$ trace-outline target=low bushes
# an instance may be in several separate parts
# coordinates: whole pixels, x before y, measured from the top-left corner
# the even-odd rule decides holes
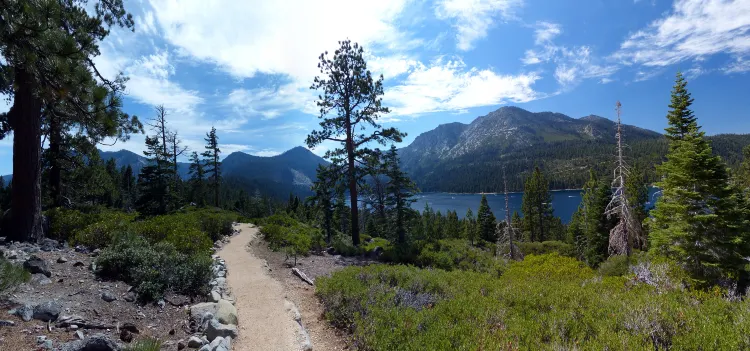
[[[284,251],[288,257],[293,257],[295,265],[298,256],[305,256],[309,254],[311,250],[321,251],[324,246],[323,236],[320,230],[300,222],[284,214],[276,214],[261,221],[263,226],[261,232],[268,243],[270,248],[275,251]]]
[[[102,251],[97,260],[98,274],[104,277],[121,280],[134,286],[136,292],[141,300],[146,301],[158,299],[167,291],[189,295],[207,294],[208,290],[208,283],[211,277],[211,265],[212,261],[208,252],[188,254],[182,253],[171,243],[167,242],[151,243],[138,235],[124,235],[117,238],[114,244]]]
[[[575,257],[576,253],[573,245],[560,241],[545,241],[543,242],[518,242],[519,248],[524,255],[530,255],[528,254],[539,255],[556,253],[562,256]]]
[[[71,240],[74,245],[83,245],[92,248],[102,248],[110,244],[118,234],[126,232],[136,218],[136,214],[129,214],[124,212],[112,211],[106,211],[98,214],[88,215],[88,220],[94,220],[82,229],[75,230]]]
[[[462,350],[531,349],[550,350],[569,349],[602,350],[700,349],[735,350],[750,348],[750,300],[732,303],[720,293],[710,294],[678,289],[662,289],[631,277],[602,277],[580,261],[554,254],[540,256],[528,255],[524,261],[510,263],[503,275],[461,271],[448,271],[401,266],[372,265],[365,267],[349,267],[317,281],[317,293],[324,305],[326,317],[336,325],[350,330],[358,350]]]
[[[474,247],[466,240],[460,239],[446,239],[441,240],[436,243],[429,243],[423,246],[416,260],[417,264],[423,267],[429,266],[449,271],[456,270],[464,270],[488,273],[498,275],[502,273],[505,268],[503,261],[499,261],[493,256],[491,252],[480,248]]]
[[[13,264],[1,256],[0,257],[0,295],[10,292],[23,283],[29,281],[31,274],[20,266]]]

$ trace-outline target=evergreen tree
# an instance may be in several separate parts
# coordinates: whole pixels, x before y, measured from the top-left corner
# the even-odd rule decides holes
[[[139,197],[136,203],[136,207],[140,213],[150,215],[164,214],[170,210],[170,205],[173,203],[169,189],[169,185],[172,180],[172,168],[168,157],[163,154],[164,149],[158,136],[147,136],[146,141],[147,151],[144,151],[144,155],[149,158],[149,164],[142,168],[138,180],[138,187]]]
[[[478,238],[478,231],[476,227],[476,220],[472,211],[469,207],[466,214],[464,218],[464,232],[463,236],[470,241],[473,246]]]
[[[203,162],[199,157],[198,153],[194,151],[191,153],[189,170],[190,178],[190,188],[191,186],[190,197],[191,201],[195,203],[199,206],[205,206],[206,195],[205,190],[205,171]]]
[[[483,194],[477,214],[477,220],[479,232],[479,237],[483,240],[493,243],[496,241],[496,219],[488,204],[487,198]]]
[[[637,230],[641,233],[635,233],[634,237],[643,238],[647,238],[647,234],[646,230],[643,226],[644,221],[648,218],[648,213],[646,206],[649,201],[649,191],[646,179],[646,172],[636,164],[630,169],[630,173],[626,178],[626,187],[625,194],[631,207],[630,214],[634,217],[635,227],[633,230]],[[645,249],[645,243],[636,242],[634,248],[642,250]]]
[[[750,145],[746,145],[742,150],[743,156],[743,160],[737,172],[736,181],[740,187],[746,191],[750,190]]]
[[[578,257],[592,267],[596,267],[608,257],[609,233],[614,224],[614,220],[608,220],[605,211],[611,196],[611,188],[604,182],[599,180],[594,172],[590,170],[589,181],[584,185],[581,203],[568,227],[568,238],[573,241],[578,251]]]
[[[134,205],[137,198],[136,183],[136,179],[131,166],[128,165],[121,171],[122,175],[120,190],[121,188],[121,202],[120,207],[126,210],[130,210]]]
[[[317,176],[316,180],[312,187],[314,195],[311,198],[312,201],[322,214],[322,226],[326,236],[326,242],[330,244],[332,242],[333,228],[334,228],[333,219],[334,207],[333,202],[335,181],[329,172],[329,168],[321,164],[318,167],[316,172]]]
[[[40,240],[42,235],[41,196],[41,153],[43,124],[54,108],[63,103],[67,118],[83,118],[93,121],[84,128],[105,128],[111,126],[116,127],[130,118],[120,112],[118,92],[123,90],[124,79],[109,80],[99,74],[93,60],[100,52],[98,45],[109,33],[111,27],[115,25],[133,29],[133,18],[125,11],[122,0],[97,1],[92,4],[76,1],[32,1],[10,0],[3,2],[0,11],[0,50],[2,54],[0,74],[0,92],[13,97],[13,103],[9,111],[0,115],[0,140],[13,131],[13,164],[14,184],[12,188],[12,223],[9,237],[18,240]],[[116,117],[109,126],[100,118],[103,113]],[[87,10],[87,4],[96,11]],[[77,111],[73,117],[71,111]]]
[[[357,164],[364,164],[373,151],[366,146],[377,143],[384,144],[388,141],[400,142],[404,135],[394,128],[384,128],[377,123],[380,114],[389,113],[388,108],[382,106],[383,84],[383,77],[374,80],[365,62],[363,48],[356,43],[352,44],[349,40],[339,42],[340,48],[335,51],[333,59],[329,59],[327,51],[320,55],[318,67],[323,77],[315,77],[312,89],[323,91],[316,104],[320,108],[321,130],[315,130],[305,139],[308,147],[313,148],[326,140],[340,143],[341,147],[326,152],[325,158],[330,160],[343,173],[339,176],[345,179],[349,190],[351,209],[351,232],[353,244],[359,246],[358,182],[364,174]],[[368,134],[361,133],[366,129]]]
[[[523,230],[527,234],[530,241],[545,241],[549,232],[553,217],[553,213],[551,195],[549,191],[549,182],[537,166],[531,176],[524,184],[524,192],[522,200],[523,224],[522,226]]]
[[[446,215],[445,236],[449,238],[453,238],[456,239],[462,237],[462,230],[459,219],[457,215],[456,211],[448,211]]]
[[[406,218],[409,212],[411,203],[415,202],[414,195],[418,190],[416,186],[400,168],[397,148],[392,144],[390,150],[385,154],[384,161],[385,173],[389,180],[386,188],[387,196],[387,204],[392,210],[394,219],[392,226],[396,234],[399,243],[404,243],[406,240],[406,230],[405,226]]]
[[[221,151],[218,146],[218,137],[216,133],[216,130],[213,126],[211,130],[206,136],[205,140],[207,143],[205,147],[206,151],[202,154],[206,167],[205,172],[209,181],[209,188],[213,191],[214,199],[214,206],[220,207],[220,199],[221,167],[221,163],[219,160],[219,156]]]
[[[682,263],[698,281],[707,282],[722,276],[738,279],[744,288],[747,281],[746,257],[750,256],[747,220],[747,203],[742,193],[730,184],[727,170],[719,157],[713,155],[711,146],[705,138],[690,107],[693,100],[686,88],[687,83],[679,72],[672,94],[668,117],[669,126],[666,130],[670,145],[667,160],[656,168],[663,178],[657,185],[663,192],[651,213],[654,219],[650,224],[651,232],[649,237],[651,250],[668,256]]]

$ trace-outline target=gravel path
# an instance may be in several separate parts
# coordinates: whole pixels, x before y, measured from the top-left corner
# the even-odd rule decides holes
[[[239,320],[239,336],[237,340],[232,342],[233,350],[238,351],[250,350],[257,351],[293,351],[301,349],[299,327],[285,306],[285,294],[282,285],[276,280],[267,274],[264,261],[253,255],[248,249],[248,245],[258,234],[258,229],[250,224],[239,224],[234,227],[240,229],[240,233],[232,237],[231,241],[222,248],[218,253],[226,262],[228,274],[227,282],[236,300]]]

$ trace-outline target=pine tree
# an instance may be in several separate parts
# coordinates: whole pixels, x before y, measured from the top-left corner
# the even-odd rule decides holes
[[[496,241],[496,219],[490,207],[489,207],[487,199],[483,194],[477,214],[477,222],[479,230],[479,238],[486,241],[493,243]]]
[[[209,186],[213,192],[214,198],[214,207],[220,207],[221,162],[219,160],[221,150],[218,148],[218,137],[216,133],[216,130],[213,126],[211,130],[206,136],[205,141],[207,143],[205,147],[206,151],[202,154],[206,165],[205,172],[209,180]]]
[[[737,172],[736,179],[737,184],[744,190],[746,191],[750,190],[750,145],[746,145],[742,150],[743,156],[743,160]]]
[[[604,182],[598,179],[594,171],[590,170],[589,181],[584,185],[581,203],[568,228],[568,238],[573,241],[578,251],[578,257],[592,267],[596,267],[608,257],[609,232],[614,227],[614,220],[608,220],[605,211],[611,196],[611,188]]]
[[[456,211],[448,211],[446,215],[446,222],[445,229],[446,237],[456,239],[461,237],[462,231],[459,219],[457,215]]]
[[[329,172],[329,168],[322,164],[317,167],[317,177],[312,187],[313,195],[311,200],[322,214],[322,226],[326,235],[326,241],[329,245],[332,241],[333,229],[334,229],[333,218],[334,207],[333,202],[335,181]]]
[[[164,149],[158,136],[146,136],[146,143],[147,151],[144,151],[144,155],[149,158],[149,164],[142,168],[138,178],[138,187],[139,197],[136,203],[136,207],[141,214],[151,215],[164,214],[170,210],[171,198],[171,194],[169,190],[169,184],[172,180],[171,169],[172,169],[167,157],[163,153]]]
[[[386,203],[392,210],[394,219],[392,226],[396,234],[399,243],[404,243],[406,240],[406,218],[410,209],[410,205],[414,202],[413,196],[418,190],[416,186],[400,168],[397,148],[392,144],[390,150],[385,154],[384,161],[385,173],[389,180],[386,189],[388,195]]]
[[[136,179],[131,166],[127,165],[122,171],[122,176],[120,190],[121,188],[121,202],[120,207],[126,210],[130,210],[134,205],[137,198],[136,185]]]
[[[350,40],[339,42],[340,47],[335,51],[333,59],[329,59],[327,51],[320,55],[318,67],[323,77],[315,77],[311,89],[324,91],[316,103],[320,108],[321,130],[315,130],[305,139],[308,147],[313,148],[325,141],[334,141],[342,146],[326,152],[325,158],[331,160],[341,171],[340,177],[345,179],[349,191],[351,208],[351,232],[353,244],[359,246],[358,182],[365,173],[357,165],[364,164],[373,151],[366,146],[374,144],[384,144],[389,141],[400,142],[405,135],[394,128],[384,128],[376,122],[380,115],[390,111],[382,105],[383,85],[383,76],[375,81],[366,65],[363,48],[356,43],[352,44]],[[368,135],[364,134],[362,130],[368,130]]]
[[[476,227],[476,220],[472,211],[471,208],[468,208],[464,218],[464,227],[463,236],[470,241],[473,246],[478,238],[478,231]]]
[[[640,231],[634,234],[635,237],[643,238],[645,240],[635,242],[634,248],[644,250],[648,241],[648,234],[646,230],[643,226],[644,221],[648,218],[648,213],[646,206],[649,201],[649,191],[646,179],[646,172],[637,164],[632,167],[626,180],[626,186],[625,195],[628,199],[631,208],[630,213],[634,220],[634,226],[633,230]]]
[[[522,228],[529,236],[529,241],[546,241],[550,230],[553,214],[551,195],[549,191],[549,182],[537,166],[532,174],[525,183],[522,201],[523,223]]]
[[[191,201],[195,203],[199,206],[205,206],[206,197],[205,188],[205,173],[203,161],[199,157],[198,153],[194,151],[191,153],[189,171],[191,177],[190,182],[191,189],[190,196]]]
[[[661,189],[662,195],[651,212],[653,219],[651,223],[650,244],[652,250],[672,258],[683,264],[699,282],[711,283],[717,278],[723,276],[739,279],[742,286],[746,285],[747,275],[745,257],[750,256],[747,220],[747,202],[739,191],[730,184],[727,170],[719,157],[713,155],[711,147],[697,123],[690,106],[693,100],[686,88],[687,83],[679,72],[672,94],[668,117],[669,126],[666,130],[670,144],[667,160],[656,168],[663,178],[656,185]]]

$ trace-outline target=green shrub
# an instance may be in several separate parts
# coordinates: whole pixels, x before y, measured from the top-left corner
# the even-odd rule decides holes
[[[95,215],[89,215],[87,220],[95,220],[81,229],[75,231],[71,242],[76,245],[83,245],[92,248],[102,248],[107,246],[113,241],[114,237],[121,233],[126,232],[131,224],[136,218],[137,214],[133,213],[132,214],[116,211],[105,211]]]
[[[366,267],[349,267],[317,280],[316,289],[325,309],[325,316],[335,325],[349,330],[358,349],[369,350],[512,350],[516,349],[545,350],[577,349],[582,350],[635,350],[672,349],[741,350],[750,348],[750,300],[731,302],[720,294],[681,290],[664,290],[626,277],[602,277],[584,264],[572,258],[551,254],[547,255],[528,255],[523,261],[511,263],[503,275],[461,271],[448,271],[402,266],[371,265]]]
[[[181,213],[176,214],[157,216],[132,224],[131,231],[145,238],[152,243],[156,243],[164,241],[170,243],[180,252],[187,254],[200,253],[207,253],[214,244],[207,233],[201,230],[201,226],[197,216],[193,213]]]
[[[135,287],[136,292],[141,300],[148,301],[159,299],[167,291],[190,295],[201,295],[208,293],[208,283],[211,277],[211,259],[208,253],[195,253],[190,255],[179,252],[174,245],[168,242],[163,242],[152,244],[140,236],[134,235],[124,235],[118,238],[113,245],[105,249],[97,259],[97,273],[102,277],[121,280]]]
[[[73,236],[75,232],[81,230],[95,221],[90,218],[91,216],[76,210],[61,208],[54,208],[45,212],[49,222],[49,237],[58,240],[66,241]]]
[[[322,232],[318,229],[302,223],[292,218],[285,214],[277,214],[263,220],[263,227],[261,227],[261,233],[268,242],[271,249],[275,251],[281,250],[287,253],[287,257],[294,257],[296,266],[296,258],[299,256],[305,256],[309,254],[312,249],[321,251],[325,244]]]
[[[573,245],[560,241],[546,241],[542,242],[519,242],[518,244],[521,251],[525,256],[530,254],[537,255],[556,253],[562,256],[575,257],[576,253]]]
[[[383,238],[375,237],[377,238],[372,238],[362,246],[362,250],[366,253],[370,253],[379,247],[383,250],[388,250],[392,248],[392,246],[389,240]]]
[[[188,208],[180,211],[180,214],[191,216],[197,219],[201,230],[209,235],[210,239],[214,242],[221,239],[223,237],[231,234],[233,230],[232,224],[237,221],[239,217],[236,213],[231,212],[215,208],[198,209],[192,208]]]
[[[423,267],[434,267],[450,271],[455,270],[464,270],[496,274],[497,275],[501,274],[505,268],[504,262],[495,258],[490,251],[485,250],[472,246],[467,240],[459,239],[447,239],[441,240],[436,243],[429,243],[424,246],[416,260],[417,264]]]
[[[162,346],[162,342],[157,339],[151,338],[141,339],[136,341],[125,349],[127,351],[160,351]]]
[[[347,257],[358,256],[362,254],[362,250],[354,245],[350,237],[341,233],[337,233],[332,239],[331,248],[332,246],[336,254]]]
[[[30,280],[30,273],[20,266],[13,264],[4,258],[0,256],[0,295],[13,291],[21,284]]]
[[[611,256],[599,266],[598,271],[602,276],[626,276],[632,274],[631,266],[633,266],[641,262],[645,262],[647,259],[645,253],[637,252],[629,257],[625,255],[619,255]]]

